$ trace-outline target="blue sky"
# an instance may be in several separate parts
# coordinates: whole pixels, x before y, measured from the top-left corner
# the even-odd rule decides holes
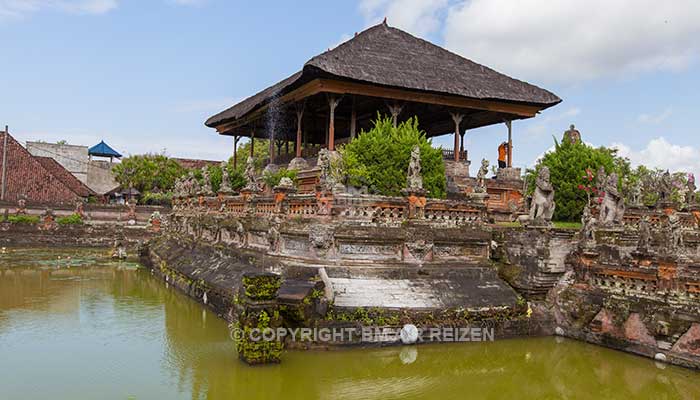
[[[93,145],[103,139],[125,154],[163,151],[173,156],[221,159],[231,155],[232,141],[203,126],[204,119],[298,70],[306,60],[386,17],[389,23],[514,77],[528,81],[555,92],[565,101],[532,120],[514,122],[515,164],[529,166],[574,122],[587,142],[597,145],[617,145],[633,162],[700,172],[700,150],[696,117],[700,102],[699,44],[694,38],[700,35],[700,2],[679,0],[668,6],[645,0],[590,1],[496,0],[447,1],[395,0],[268,2],[209,0],[0,0],[0,124],[8,124],[12,134],[20,140],[66,140],[75,144]],[[501,125],[467,132],[467,146],[475,166],[482,157],[495,160],[497,144],[506,137],[506,128]],[[436,139],[436,143],[449,145],[450,137]]]

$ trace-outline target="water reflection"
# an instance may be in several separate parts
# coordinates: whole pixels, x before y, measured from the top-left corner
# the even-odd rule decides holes
[[[65,251],[60,262],[54,251],[21,251],[0,256],[0,372],[1,398],[44,398],[65,399],[84,398],[189,399],[258,398],[353,399],[448,399],[452,398],[523,399],[597,398],[614,399],[700,399],[700,374],[675,367],[657,368],[652,361],[577,342],[550,338],[499,341],[486,343],[415,346],[329,352],[288,352],[282,365],[250,368],[238,362],[224,322],[196,303],[174,291],[168,290],[146,270],[133,268],[133,264],[113,263],[100,252]]]

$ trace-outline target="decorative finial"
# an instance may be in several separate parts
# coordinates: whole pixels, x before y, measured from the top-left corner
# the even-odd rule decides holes
[[[384,25],[388,25],[387,22],[387,18],[385,15],[383,22]]]

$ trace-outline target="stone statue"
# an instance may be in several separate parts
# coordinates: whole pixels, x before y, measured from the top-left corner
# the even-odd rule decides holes
[[[529,221],[536,223],[541,223],[546,225],[550,225],[551,221],[556,205],[554,201],[554,189],[550,182],[550,172],[547,166],[543,166],[540,170],[536,182],[536,187],[532,198],[529,216]]]
[[[630,195],[630,201],[632,205],[636,206],[640,206],[643,204],[642,197],[642,191],[641,184],[638,180],[633,186],[632,184]]]
[[[603,225],[622,224],[622,219],[625,211],[624,200],[619,193],[617,188],[618,182],[617,174],[613,172],[609,176],[603,190],[604,195],[603,200],[600,206],[599,220]]]
[[[294,182],[293,182],[291,178],[287,177],[281,177],[279,184],[274,188],[277,189],[290,190],[294,190],[295,188]]]
[[[687,204],[691,205],[696,203],[696,194],[697,188],[695,184],[695,178],[693,173],[689,173],[687,178],[687,182],[686,186],[687,190],[686,200]]]
[[[489,161],[485,159],[482,159],[481,166],[477,174],[474,190],[475,193],[486,193],[487,189],[486,188],[486,176],[488,173]]]
[[[24,198],[20,198],[18,201],[18,205],[16,213],[18,215],[23,215],[27,213],[26,210],[26,201]]]
[[[226,195],[227,194],[231,194],[233,191],[231,187],[230,180],[230,178],[228,170],[228,163],[224,162],[222,162],[220,166],[222,171],[222,181],[220,187],[219,192]]]
[[[682,251],[684,242],[683,244],[682,228],[680,218],[675,210],[668,216],[667,225],[667,236],[669,243],[667,251],[671,254],[677,254]]]
[[[584,208],[581,220],[582,225],[581,236],[582,245],[586,246],[590,244],[594,239],[594,235],[596,220],[592,215],[592,212],[588,203]]]
[[[200,193],[205,196],[210,196],[214,194],[213,191],[211,183],[211,179],[208,167],[207,168],[206,166],[201,168],[202,174],[203,182]]]
[[[411,158],[409,163],[407,179],[408,189],[411,190],[423,190],[423,182],[421,172],[421,168],[420,147],[416,144],[411,151]]]
[[[596,183],[596,188],[600,196],[605,189],[604,189],[606,184],[607,178],[604,167],[602,166],[598,169],[595,181]]]
[[[74,213],[74,214],[78,215],[83,219],[85,219],[86,215],[84,211],[84,202],[82,201],[77,201],[75,206]]]
[[[317,165],[320,169],[319,182],[320,186],[325,190],[331,190],[335,186],[336,182],[331,172],[331,152],[327,149],[321,149],[318,155]]]
[[[639,238],[636,250],[644,254],[648,254],[651,249],[651,235],[650,222],[649,217],[645,215],[639,221],[638,226]]]
[[[247,159],[244,174],[246,180],[246,184],[245,189],[251,191],[256,192],[260,190],[260,189],[256,181],[254,158],[250,155]]]
[[[189,182],[189,193],[191,196],[195,196],[199,194],[201,190],[201,186],[198,179],[196,179],[196,178],[193,171],[191,171],[188,178]]]
[[[565,131],[564,134],[563,141],[567,141],[571,143],[580,143],[581,141],[581,135],[579,131],[575,129],[575,128],[574,124],[571,124],[569,130]]]
[[[672,189],[672,181],[671,176],[668,170],[662,174],[659,184],[658,193],[659,191],[659,200],[662,202],[667,202],[671,201]]]

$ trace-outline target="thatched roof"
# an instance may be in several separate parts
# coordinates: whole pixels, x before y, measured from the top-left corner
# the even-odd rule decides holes
[[[525,82],[507,76],[405,32],[382,23],[365,30],[346,42],[309,60],[299,72],[220,113],[209,118],[205,124],[210,127],[238,119],[274,98],[318,77],[323,77],[369,83],[388,87],[459,96],[472,99],[498,101],[539,106],[543,109],[557,104],[562,100],[551,92]]]

